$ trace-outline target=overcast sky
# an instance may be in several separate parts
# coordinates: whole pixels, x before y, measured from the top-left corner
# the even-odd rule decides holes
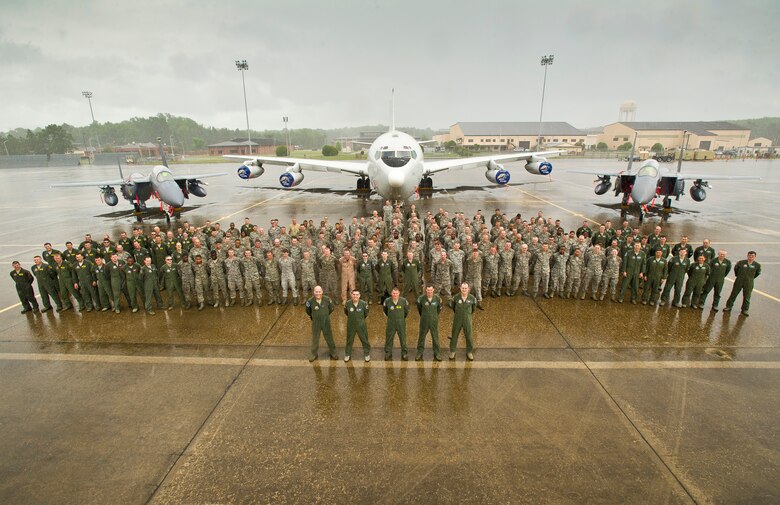
[[[279,1],[180,1],[3,0],[0,6],[0,130],[66,122],[78,126],[90,123],[89,107],[81,91],[92,90],[95,119],[103,123],[164,112],[189,117],[208,126],[245,128],[241,75],[233,61],[247,59],[246,83],[251,127],[258,130],[282,128],[282,115],[290,116],[290,127],[328,128],[390,122],[390,88],[396,89],[396,116],[399,126],[445,128],[458,121],[538,121],[543,77],[540,56],[554,53],[554,64],[548,68],[544,120],[566,121],[580,128],[617,122],[620,103],[629,99],[637,102],[636,120],[706,120],[780,116],[780,1],[655,1],[640,2],[612,1],[395,1],[391,0]]]

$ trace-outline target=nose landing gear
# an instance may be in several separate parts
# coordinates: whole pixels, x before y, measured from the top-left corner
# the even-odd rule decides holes
[[[357,187],[356,191],[359,197],[366,199],[370,197],[371,192],[370,179],[362,177],[357,180]]]
[[[418,188],[418,193],[421,198],[431,198],[433,191],[433,187],[432,178],[428,176],[421,178]]]

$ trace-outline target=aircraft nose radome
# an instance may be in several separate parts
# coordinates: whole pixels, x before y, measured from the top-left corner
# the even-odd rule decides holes
[[[402,187],[405,181],[404,173],[400,170],[393,170],[388,175],[388,182],[390,186],[394,188],[398,188]]]
[[[173,187],[168,187],[161,189],[160,194],[160,198],[166,203],[175,207],[181,207],[184,203],[184,195],[175,183]]]
[[[650,181],[644,181],[637,179],[637,180],[632,190],[632,194],[631,195],[634,201],[639,204],[645,204],[650,202],[654,195],[654,187],[650,184],[647,183]]]

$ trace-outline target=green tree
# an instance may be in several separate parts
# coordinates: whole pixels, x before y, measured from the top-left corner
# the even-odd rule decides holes
[[[334,156],[338,155],[338,151],[335,146],[330,145],[326,145],[322,147],[322,155],[325,156]]]
[[[659,153],[664,152],[664,148],[662,144],[660,143],[656,143],[651,147],[651,151],[654,152]]]
[[[193,137],[192,140],[192,145],[193,149],[198,150],[203,149],[206,145],[205,140],[201,137]]]
[[[445,149],[449,150],[453,150],[457,147],[457,143],[453,140],[451,140],[444,143],[444,145]]]
[[[338,141],[335,143],[335,147],[338,152],[341,152],[342,150],[342,146],[340,141]]]
[[[632,147],[632,143],[630,142],[626,142],[622,144],[616,148],[620,151],[627,151],[631,149]]]
[[[596,147],[597,150],[600,151],[607,151],[608,149],[608,145],[604,142],[599,142]]]
[[[277,157],[284,157],[288,156],[288,150],[287,146],[281,145],[277,146],[275,152]]]

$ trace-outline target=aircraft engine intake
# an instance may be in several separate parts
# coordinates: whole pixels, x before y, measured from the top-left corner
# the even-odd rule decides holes
[[[100,189],[103,196],[103,200],[105,204],[112,207],[118,205],[118,197],[116,193],[114,188],[110,186],[107,186]]]
[[[547,175],[551,174],[553,168],[551,163],[545,158],[540,156],[532,156],[530,160],[526,163],[525,168],[528,172],[537,175]]]
[[[497,163],[491,160],[487,166],[488,169],[485,173],[485,177],[491,182],[502,186],[507,184],[510,180],[510,172],[504,169],[503,165]]]
[[[199,197],[204,197],[207,195],[207,191],[202,182],[197,180],[193,180],[189,181],[188,180],[187,189],[189,193]]]
[[[706,190],[701,186],[703,185],[695,184],[690,187],[690,195],[693,200],[697,202],[705,201],[707,195]]]
[[[281,186],[285,188],[289,188],[294,187],[298,185],[302,182],[304,178],[304,174],[301,172],[291,172],[289,171],[282,174],[279,179]]]
[[[252,179],[259,177],[264,174],[264,169],[261,163],[254,160],[248,160],[242,165],[238,168],[237,173],[240,178],[245,180]]]

